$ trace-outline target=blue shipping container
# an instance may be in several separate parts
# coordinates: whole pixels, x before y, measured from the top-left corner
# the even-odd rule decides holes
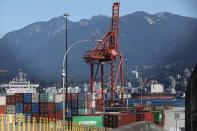
[[[63,103],[56,103],[55,106],[55,112],[62,112],[63,107]]]
[[[23,104],[21,103],[16,103],[15,110],[16,113],[23,113]]]
[[[28,102],[26,103],[32,102],[32,94],[30,93],[24,93],[24,102]]]
[[[39,103],[32,103],[32,113],[39,113]]]

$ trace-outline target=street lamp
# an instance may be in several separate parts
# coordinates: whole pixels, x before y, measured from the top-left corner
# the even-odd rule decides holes
[[[62,15],[66,18],[66,52],[68,48],[68,33],[67,26],[68,28],[67,23],[68,23],[67,20],[68,21],[67,17],[70,16],[69,13],[65,13]],[[67,90],[68,76],[67,78],[68,74],[68,68],[67,67],[68,63],[67,65],[68,61],[68,58],[66,54],[66,64],[65,62],[66,66],[66,74],[65,71],[63,75],[62,73],[62,77],[64,74],[64,78],[66,76],[66,98],[67,100],[67,94],[68,90]],[[63,95],[64,100],[63,98],[64,101],[63,102],[63,108],[65,108],[65,95]],[[64,123],[65,117],[65,111],[63,111],[63,119],[64,117],[63,121]],[[64,91],[65,92],[63,89],[63,93],[64,94],[65,94]],[[65,83],[65,79],[64,81],[63,85]],[[66,108],[67,106],[67,101],[66,103]]]
[[[72,48],[75,46],[80,45],[78,44],[82,44],[84,42],[100,42],[103,40],[82,40],[78,41],[70,45],[68,49],[66,51],[64,55],[62,69],[62,74],[61,72],[62,77],[63,91],[63,97],[62,95],[63,101],[63,123],[65,120],[65,90],[64,92],[65,88],[65,76],[67,79],[67,74],[65,72],[65,66],[67,66],[66,61],[67,59],[66,58],[68,53],[71,49]],[[66,97],[67,95],[67,85],[66,87]],[[66,105],[66,113],[67,111],[67,103]],[[86,43],[84,43],[84,44],[88,44]],[[67,101],[67,96],[66,99]]]

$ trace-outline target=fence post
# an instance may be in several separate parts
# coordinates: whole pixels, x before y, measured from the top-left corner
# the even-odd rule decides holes
[[[12,120],[12,131],[15,131],[15,115],[13,115]]]
[[[19,117],[21,119],[22,116],[22,123],[24,123],[22,124],[23,125],[23,131],[26,131],[26,120],[25,120],[25,115],[23,115],[21,116],[21,115]],[[19,124],[20,127],[21,125]],[[20,120],[21,121],[21,120]],[[20,122],[21,123],[21,122]],[[20,131],[20,130],[19,131]]]
[[[1,127],[0,125],[1,129],[0,127],[1,131],[4,131],[4,117],[2,113],[0,116],[1,121],[0,119],[0,123]]]
[[[32,117],[32,131],[35,131],[35,117]]]
[[[9,121],[10,119],[8,114],[6,117],[6,123],[7,127],[6,125],[6,131],[10,131],[10,125]]]
[[[48,131],[49,127],[49,122],[48,118],[44,118],[46,119],[46,121],[45,119],[46,123],[45,127],[46,125],[46,131]]]
[[[42,117],[39,117],[39,131],[42,131]]]

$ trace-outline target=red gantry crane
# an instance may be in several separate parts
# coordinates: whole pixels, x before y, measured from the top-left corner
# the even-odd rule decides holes
[[[95,80],[94,73],[94,65],[98,65],[98,67],[101,66],[101,79],[102,99],[104,99],[104,65],[108,64],[109,66],[110,64],[111,71],[110,69],[111,87],[111,104],[113,107],[114,101],[117,81],[120,80],[121,87],[120,91],[121,95],[121,102],[123,105],[124,101],[124,87],[123,68],[123,57],[118,41],[118,34],[119,14],[119,10],[120,4],[121,3],[117,2],[113,4],[112,11],[112,18],[110,31],[106,33],[107,34],[103,37],[101,42],[98,42],[95,48],[89,51],[87,51],[84,57],[86,63],[90,64],[91,68],[91,94],[94,95],[94,84]]]

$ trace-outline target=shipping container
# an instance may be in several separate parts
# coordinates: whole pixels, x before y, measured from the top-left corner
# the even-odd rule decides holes
[[[48,108],[47,103],[43,102],[41,103],[40,104],[40,110],[39,108],[40,112],[41,113],[47,113],[48,112]]]
[[[23,93],[16,93],[15,96],[15,103],[23,103]]]
[[[26,103],[31,103],[32,101],[32,94],[30,93],[24,93],[23,97],[23,101]]]
[[[154,121],[154,113],[150,112],[145,112],[143,113],[137,113],[136,116],[136,121],[148,121],[153,123]]]
[[[16,103],[15,108],[15,112],[18,113],[23,113],[23,104],[21,103]]]
[[[86,99],[85,95],[87,94],[84,93],[79,93],[78,96],[78,100],[81,101],[86,101]]]
[[[32,103],[38,103],[39,101],[39,93],[32,93]]]
[[[100,99],[96,99],[95,101],[95,105],[96,111],[100,112],[103,111],[104,103],[104,101],[103,100],[99,98]]]
[[[6,98],[6,105],[15,105],[15,96],[13,95],[7,95]]]
[[[0,105],[0,114],[5,114],[6,112],[6,105]]]
[[[87,114],[88,112],[87,108],[80,109],[80,107],[78,110],[78,114],[81,115]]]
[[[15,114],[15,105],[8,105],[7,104],[6,109],[7,114]]]
[[[32,109],[32,104],[30,103],[24,103],[23,106],[24,113],[29,114],[27,113],[31,113]]]
[[[80,125],[89,125],[93,126],[102,127],[103,125],[103,117],[101,116],[75,116],[71,117],[67,117],[66,120],[70,122],[78,123]]]
[[[56,117],[57,120],[62,120],[63,118],[63,113],[61,112],[57,112],[55,113]]]
[[[78,97],[78,94],[76,93],[68,93],[67,96],[67,101],[77,101]],[[66,101],[66,97],[65,95],[65,99]]]
[[[44,93],[40,94],[39,98],[40,96],[40,102],[47,102],[48,100],[48,94],[47,93]]]
[[[51,102],[49,103],[48,104],[48,113],[55,113],[55,103]]]
[[[52,113],[48,113],[48,116],[49,120],[52,120],[56,118],[56,114]]]
[[[107,127],[111,128],[115,128],[125,125],[132,123],[135,123],[136,121],[136,114],[128,113],[117,113],[113,114],[104,114],[104,126]]]
[[[56,103],[55,106],[55,111],[58,112],[62,112],[63,108],[63,103]]]
[[[162,119],[163,115],[162,111],[153,111],[154,115],[154,123],[158,124]]]
[[[63,100],[63,95],[61,94],[56,94],[55,97],[55,103],[61,103]]]
[[[32,113],[39,113],[39,103],[32,103]]]
[[[0,96],[0,107],[2,105],[6,105],[6,96]]]
[[[46,102],[55,102],[55,98],[54,93],[48,93],[48,101]]]

